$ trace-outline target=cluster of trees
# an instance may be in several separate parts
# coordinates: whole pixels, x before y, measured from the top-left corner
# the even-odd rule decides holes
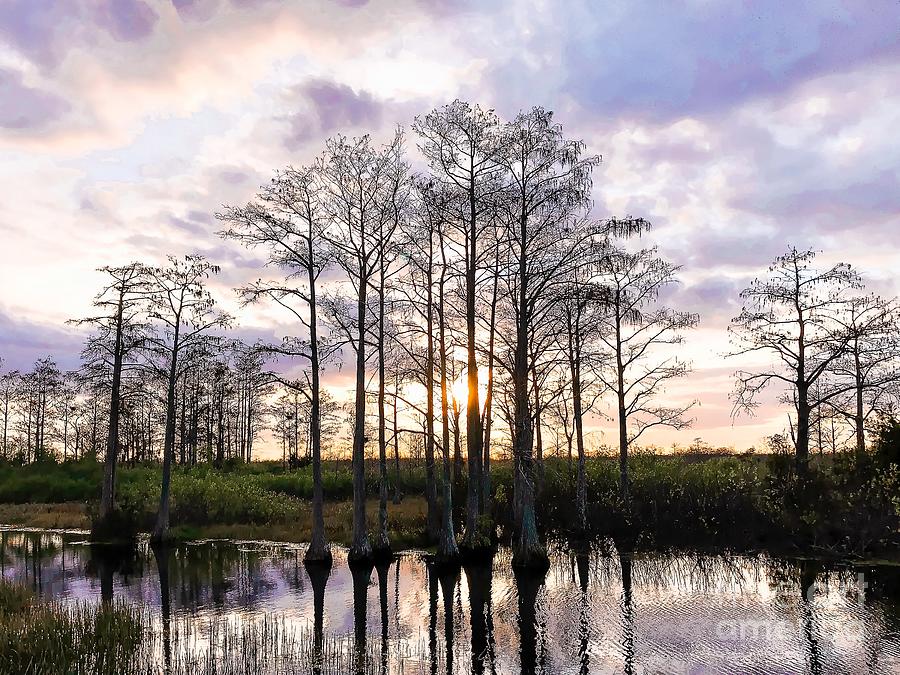
[[[600,159],[566,134],[549,111],[536,107],[504,122],[492,111],[458,101],[417,118],[412,128],[423,171],[412,170],[405,133],[399,128],[383,146],[368,138],[333,137],[310,165],[280,169],[249,203],[222,208],[220,236],[264,253],[268,262],[259,279],[237,290],[243,305],[263,303],[282,312],[297,327],[278,343],[246,345],[228,336],[233,319],[217,307],[207,283],[219,268],[199,255],[170,259],[161,267],[138,262],[101,269],[108,281],[95,298],[95,314],[76,322],[91,329],[78,373],[61,374],[51,360],[38,361],[32,374],[7,373],[0,382],[4,456],[33,461],[61,441],[63,457],[102,456],[105,466],[98,530],[114,521],[117,462],[162,459],[161,494],[154,539],[166,538],[172,463],[250,461],[263,426],[270,428],[286,459],[309,458],[313,475],[313,537],[305,557],[311,562],[328,562],[331,554],[323,527],[322,450],[339,429],[338,398],[321,380],[330,365],[355,365],[348,419],[353,477],[353,561],[368,560],[388,551],[389,456],[399,463],[400,437],[425,454],[428,532],[444,561],[493,546],[491,459],[501,450],[510,454],[514,468],[514,563],[525,567],[547,563],[536,523],[535,501],[551,431],[574,463],[578,527],[586,529],[586,426],[605,404],[617,426],[621,500],[629,504],[628,451],[652,427],[685,428],[693,401],[673,405],[662,396],[667,382],[690,371],[676,349],[699,316],[665,306],[660,294],[677,280],[678,268],[635,240],[651,226],[638,217],[596,219],[591,206],[592,174]],[[897,304],[861,293],[859,276],[846,265],[816,271],[813,253],[792,250],[742,293],[746,305],[732,325],[737,353],[774,352],[777,367],[737,373],[736,410],[753,410],[764,387],[780,381],[795,411],[792,427],[798,461],[805,463],[813,431],[829,415],[853,425],[858,449],[865,450],[865,425],[896,394]],[[378,527],[372,539],[366,527],[366,449],[376,454],[380,479]],[[267,365],[275,359],[291,360],[300,376],[288,378]],[[455,532],[454,494],[464,495],[462,533]]]
[[[580,525],[585,526],[585,421],[609,395],[618,418],[623,500],[628,498],[627,450],[654,426],[685,427],[690,404],[669,407],[657,401],[667,381],[689,370],[669,349],[699,318],[661,305],[659,292],[676,281],[677,267],[661,259],[656,250],[626,242],[650,228],[642,218],[596,219],[591,210],[592,171],[601,160],[565,134],[550,112],[536,107],[504,122],[491,110],[457,101],[416,119],[413,129],[424,172],[412,170],[402,129],[382,146],[369,138],[332,137],[311,165],[281,169],[250,203],[222,209],[223,237],[266,252],[267,276],[237,290],[244,304],[264,303],[281,309],[297,328],[277,344],[242,345],[226,337],[232,319],[217,308],[206,283],[218,268],[200,256],[172,259],[160,267],[139,263],[102,269],[109,282],[95,298],[96,314],[78,322],[91,328],[77,380],[83,383],[78,399],[103,418],[106,436],[102,451],[94,432],[90,449],[106,461],[100,522],[115,512],[115,470],[118,460],[162,457],[160,511],[153,537],[166,537],[171,462],[221,461],[230,455],[250,460],[254,440],[266,417],[286,456],[309,455],[314,475],[314,532],[307,559],[330,560],[322,516],[321,466],[323,442],[335,429],[335,400],[321,383],[328,363],[355,363],[351,453],[354,477],[353,560],[365,560],[388,550],[388,457],[398,458],[400,433],[425,456],[429,532],[445,560],[492,547],[491,458],[500,448],[511,455],[515,468],[515,564],[545,564],[534,507],[549,430],[561,430],[570,459],[576,455]],[[377,451],[380,480],[379,526],[371,541],[365,525],[365,449]],[[288,357],[299,362],[301,375],[290,380],[266,368],[268,359]],[[456,536],[452,502],[456,485],[465,496],[463,532]]]
[[[352,448],[354,504],[352,560],[362,560],[390,549],[387,532],[388,467],[391,390],[424,390],[422,397],[404,395],[424,441],[429,530],[444,560],[492,546],[490,465],[493,446],[508,443],[514,464],[515,563],[527,566],[546,562],[537,531],[534,501],[544,447],[542,428],[562,422],[578,456],[579,513],[584,526],[584,421],[604,394],[614,395],[619,419],[623,498],[628,495],[627,448],[652,426],[685,426],[687,406],[665,407],[656,400],[667,380],[685,373],[689,366],[658,346],[677,344],[699,318],[661,306],[658,293],[675,280],[678,268],[660,259],[655,249],[624,248],[622,241],[649,229],[642,218],[596,220],[591,209],[592,172],[600,158],[588,155],[582,142],[568,138],[549,112],[537,107],[504,122],[492,111],[458,101],[416,119],[413,127],[426,171],[417,175],[406,157],[405,136],[400,130],[383,146],[367,138],[331,138],[312,165],[280,171],[250,204],[226,208],[218,216],[227,226],[221,235],[266,252],[271,268],[280,272],[239,290],[245,302],[272,301],[294,316],[299,331],[268,351],[303,358],[308,374],[299,386],[309,401],[314,476],[321,462],[321,368],[325,361],[344,355],[355,360]],[[365,525],[364,449],[374,439],[381,478],[379,526],[371,543]],[[452,482],[461,479],[465,460],[465,519],[459,544],[454,530]],[[325,559],[329,556],[320,525],[321,494],[314,497],[314,538],[307,557]],[[374,399],[373,429],[367,429],[368,394]],[[455,382],[463,377],[464,396],[454,397]]]
[[[866,452],[866,432],[879,416],[894,414],[900,396],[900,308],[896,299],[886,299],[865,291],[860,274],[844,262],[825,267],[817,264],[815,251],[792,248],[772,262],[765,276],[754,280],[740,295],[745,305],[730,327],[737,355],[758,354],[768,355],[772,361],[738,373],[734,396],[735,412],[752,412],[759,404],[760,395],[768,386],[777,386],[781,401],[793,411],[789,419],[790,435],[799,471],[805,471],[811,447],[835,451],[846,442],[846,431],[857,453]]]

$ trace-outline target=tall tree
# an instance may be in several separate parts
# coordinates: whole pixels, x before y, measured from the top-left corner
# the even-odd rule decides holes
[[[780,383],[784,390],[781,401],[792,405],[795,416],[794,438],[798,470],[805,470],[809,455],[811,414],[824,402],[816,393],[815,386],[835,361],[845,353],[852,336],[837,320],[851,301],[851,293],[860,286],[860,277],[848,264],[839,263],[822,270],[815,265],[816,252],[791,247],[786,254],[777,257],[769,267],[766,277],[756,279],[739,295],[744,303],[740,314],[732,320],[730,330],[735,346],[732,356],[760,353],[774,357],[770,366],[751,370],[738,370],[734,395],[734,412],[752,413],[758,405],[757,395],[772,383]],[[827,397],[827,388],[820,388]]]
[[[19,385],[20,376],[17,370],[0,373],[0,415],[2,415],[2,446],[2,456],[6,461],[11,459],[9,434],[11,417],[13,412],[13,405]],[[0,359],[0,368],[3,364],[2,359]]]
[[[111,518],[116,509],[116,470],[120,452],[120,419],[122,408],[122,372],[129,367],[128,357],[144,345],[145,337],[142,300],[145,296],[148,278],[146,265],[136,262],[116,267],[107,266],[99,269],[107,278],[106,283],[94,299],[93,306],[99,310],[99,314],[76,321],[94,327],[95,333],[87,342],[83,354],[87,367],[106,371],[109,376],[109,407],[107,436],[101,497],[97,522],[93,523],[93,532],[98,535],[109,529]]]
[[[434,398],[435,378],[435,341],[436,325],[434,292],[438,266],[438,253],[435,243],[440,220],[440,211],[437,205],[432,182],[421,177],[415,183],[415,207],[411,217],[403,222],[401,248],[405,263],[404,283],[398,285],[398,292],[402,298],[400,306],[407,318],[400,331],[410,339],[400,341],[399,346],[413,362],[425,391],[425,494],[427,506],[427,529],[430,540],[438,541],[440,536],[441,522],[437,499],[435,467],[435,402]]]
[[[569,459],[571,464],[571,448],[573,436],[577,453],[576,484],[576,507],[579,530],[583,533],[587,528],[586,457],[584,418],[594,409],[605,389],[597,386],[593,371],[601,362],[596,344],[608,298],[603,285],[597,281],[598,263],[610,250],[606,242],[596,242],[589,248],[590,254],[579,259],[573,266],[568,280],[560,287],[558,301],[554,314],[561,328],[557,336],[567,371],[567,377],[571,401],[571,423],[569,423],[569,402],[564,399],[559,403],[559,415],[565,429],[569,446]]]
[[[628,453],[631,446],[648,430],[655,427],[685,428],[693,422],[684,416],[696,402],[680,406],[664,406],[656,402],[668,381],[690,373],[690,365],[679,358],[671,347],[684,343],[682,332],[698,326],[699,318],[696,314],[681,312],[662,305],[658,302],[660,291],[677,282],[678,267],[659,257],[655,248],[631,252],[620,250],[604,252],[599,262],[600,279],[606,296],[606,305],[598,338],[606,356],[603,366],[595,371],[597,376],[615,397],[618,427],[620,483],[620,496],[627,505],[630,495],[628,469]]]
[[[562,127],[552,121],[552,113],[539,108],[519,115],[503,129],[503,152],[499,160],[505,169],[508,183],[504,196],[503,240],[509,248],[506,293],[513,320],[512,334],[503,336],[513,360],[508,366],[513,388],[513,451],[516,458],[514,489],[520,517],[513,561],[518,566],[546,565],[546,554],[538,537],[535,509],[533,453],[534,415],[530,395],[538,350],[535,340],[538,327],[548,319],[554,305],[555,287],[566,279],[579,250],[594,238],[597,228],[584,218],[590,205],[591,171],[600,158],[584,155],[584,143],[564,138]]]
[[[856,451],[861,454],[866,451],[866,427],[874,414],[886,412],[891,393],[900,380],[900,318],[896,301],[889,301],[871,294],[852,298],[836,320],[849,337],[844,354],[832,362],[826,375],[825,392],[816,392],[820,400],[851,423],[853,428]]]
[[[499,120],[494,112],[458,100],[415,120],[414,128],[422,140],[420,147],[436,180],[458,197],[447,201],[447,206],[454,208],[447,216],[448,223],[455,232],[463,267],[466,333],[467,375],[466,434],[468,473],[467,512],[464,545],[471,549],[480,548],[482,541],[478,529],[481,512],[482,433],[477,350],[477,294],[481,271],[485,268],[485,260],[493,250],[491,244],[493,220],[489,215],[494,203],[494,196],[502,185],[500,179],[503,169],[499,161],[501,153]]]
[[[356,373],[352,454],[353,476],[353,532],[349,559],[357,563],[372,558],[372,546],[366,529],[365,482],[365,436],[367,347],[371,339],[370,312],[368,291],[375,281],[381,265],[381,237],[385,234],[384,219],[391,216],[394,179],[398,172],[394,164],[400,158],[396,149],[403,139],[399,132],[385,149],[376,149],[367,136],[352,140],[340,137],[329,140],[321,164],[325,190],[324,205],[331,224],[325,235],[334,250],[336,263],[344,270],[356,303],[337,302],[330,305],[340,310],[334,317],[338,324],[353,331],[351,344],[356,356]]]
[[[156,333],[148,340],[161,360],[161,370],[166,382],[166,406],[160,502],[152,537],[153,542],[163,541],[168,537],[172,462],[175,448],[176,426],[176,385],[190,361],[181,357],[206,349],[205,341],[212,330],[226,327],[232,318],[217,309],[215,302],[205,285],[208,278],[219,271],[218,267],[199,255],[189,255],[182,258],[169,257],[167,266],[149,268],[147,310],[150,320],[156,324]]]
[[[272,182],[258,193],[257,200],[241,208],[231,207],[217,217],[231,225],[221,235],[238,241],[251,248],[262,247],[268,251],[268,264],[284,271],[284,279],[272,282],[262,280],[240,290],[246,302],[254,302],[264,297],[285,309],[297,320],[305,334],[284,340],[282,345],[271,348],[278,353],[301,356],[309,362],[309,387],[301,390],[310,397],[310,435],[312,450],[313,492],[313,523],[311,540],[305,556],[308,561],[330,562],[331,554],[324,530],[324,499],[321,463],[321,368],[317,291],[318,280],[330,261],[323,234],[327,224],[323,203],[323,187],[318,167],[289,168],[276,174]]]

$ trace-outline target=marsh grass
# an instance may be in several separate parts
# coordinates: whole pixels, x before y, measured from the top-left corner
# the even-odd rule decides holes
[[[145,631],[150,617],[149,612],[119,601],[107,604],[39,602],[27,589],[0,581],[0,673],[31,675],[62,673],[73,675],[116,675],[133,671],[139,664],[144,644]]]
[[[0,673],[13,675],[278,675],[286,673],[318,673],[322,675],[386,672],[420,673],[445,671],[447,654],[438,644],[432,651],[424,640],[387,640],[368,635],[364,645],[359,645],[352,635],[320,634],[318,641],[312,624],[297,626],[278,614],[241,617],[212,616],[201,619],[183,616],[166,621],[147,608],[122,601],[97,604],[85,602],[39,602],[30,591],[20,586],[0,581]]]
[[[586,463],[590,535],[634,537],[649,545],[810,546],[845,553],[873,553],[900,540],[900,475],[895,464],[878,462],[879,455],[855,460],[853,453],[814,458],[808,477],[796,476],[790,456],[636,452],[630,457],[631,501],[626,506],[619,498],[617,459],[609,456],[591,456]],[[171,517],[174,539],[226,537],[300,542],[310,540],[312,480],[309,467],[290,469],[274,462],[256,462],[246,465],[178,467],[173,471]],[[46,502],[64,498],[69,504],[57,508],[41,504],[0,506],[0,522],[38,527],[87,527],[91,519],[91,507],[71,503],[73,495],[92,504],[101,473],[95,461],[17,467],[0,465],[0,502]],[[563,458],[547,457],[540,468],[537,501],[541,524],[548,535],[566,536],[575,521],[574,467]],[[395,549],[427,546],[423,468],[415,461],[404,458],[400,474],[403,502],[389,505],[389,535]],[[118,501],[125,521],[136,531],[149,531],[154,521],[159,491],[159,472],[156,466],[121,467]],[[330,541],[344,545],[351,543],[352,481],[347,462],[325,464],[325,526]],[[498,458],[492,464],[493,506],[501,540],[512,535],[512,462]],[[377,496],[377,477],[371,471],[366,482],[371,501]],[[369,527],[375,525],[375,501],[369,502]]]

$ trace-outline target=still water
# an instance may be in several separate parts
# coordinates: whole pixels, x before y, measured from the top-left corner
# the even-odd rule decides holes
[[[351,572],[344,551],[336,548],[334,565],[327,575],[303,567],[303,546],[258,542],[204,541],[178,545],[157,556],[144,542],[128,553],[87,544],[82,533],[0,530],[0,570],[5,578],[22,582],[47,599],[96,602],[118,597],[147,608],[156,622],[207,638],[190,640],[187,649],[208,650],[214,625],[275,625],[281,635],[294,635],[302,650],[305,636],[312,636],[320,649],[362,654],[364,672],[413,673],[777,673],[900,673],[900,566],[858,566],[754,555],[641,552],[619,552],[611,542],[600,542],[585,553],[554,547],[551,568],[543,578],[513,575],[508,551],[500,550],[491,565],[465,568],[455,574],[437,574],[423,554],[405,553],[386,566]]]

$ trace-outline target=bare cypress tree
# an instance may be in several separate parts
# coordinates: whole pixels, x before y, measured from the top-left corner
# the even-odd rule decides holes
[[[585,466],[586,454],[584,424],[584,417],[594,409],[605,389],[594,385],[593,369],[599,365],[596,342],[602,323],[602,312],[609,300],[601,284],[597,283],[598,261],[609,252],[606,242],[598,242],[587,248],[590,254],[579,258],[573,266],[568,280],[559,290],[559,297],[554,315],[559,318],[558,325],[562,327],[557,336],[567,370],[568,385],[571,393],[571,424],[568,418],[568,403],[564,399],[560,404],[560,417],[566,432],[571,464],[571,447],[573,439],[577,452],[576,485],[576,508],[580,533],[584,533],[587,528],[587,499]]]
[[[579,250],[595,237],[597,228],[584,219],[590,205],[591,171],[600,158],[583,155],[583,142],[564,139],[562,127],[552,122],[552,113],[536,107],[527,113],[521,113],[503,129],[503,153],[500,160],[505,168],[508,184],[504,197],[503,240],[509,248],[505,290],[513,321],[512,332],[504,338],[512,355],[512,362],[508,366],[513,388],[513,451],[516,461],[514,488],[520,512],[513,564],[524,567],[547,565],[547,557],[538,537],[535,509],[534,436],[534,410],[530,398],[530,385],[538,384],[531,376],[536,367],[537,346],[534,342],[538,327],[547,321],[554,306],[555,287],[565,281]]]
[[[677,311],[658,304],[658,296],[663,289],[677,281],[676,275],[679,268],[658,257],[656,249],[643,249],[634,253],[621,250],[604,253],[600,261],[600,274],[607,300],[599,336],[606,358],[603,366],[595,371],[606,388],[614,394],[616,402],[619,446],[620,496],[626,505],[629,501],[628,452],[632,445],[648,430],[655,427],[686,428],[692,421],[684,417],[696,402],[674,407],[658,405],[655,401],[669,380],[683,376],[690,372],[690,366],[668,350],[658,355],[657,347],[683,344],[682,331],[696,327],[700,321],[698,315]]]
[[[894,389],[900,380],[900,327],[897,303],[870,294],[850,299],[845,310],[837,316],[837,321],[849,337],[844,354],[832,362],[826,375],[825,392],[817,392],[819,399],[831,409],[850,423],[853,429],[856,452],[862,455],[866,450],[866,427],[873,415],[886,412]]]
[[[318,279],[329,263],[330,250],[325,246],[324,233],[327,224],[322,203],[323,189],[318,169],[305,167],[291,168],[277,174],[257,195],[257,201],[241,208],[232,207],[217,216],[231,226],[220,235],[238,241],[251,248],[264,247],[269,253],[268,263],[281,269],[285,275],[284,280],[273,282],[261,280],[240,290],[245,302],[254,302],[265,297],[288,311],[299,323],[306,334],[285,339],[281,345],[268,347],[275,353],[301,356],[309,362],[309,387],[300,387],[299,392],[309,397],[313,482],[313,522],[310,544],[305,555],[306,561],[330,563],[331,554],[324,528],[324,501],[321,460],[321,366],[317,292]]]
[[[439,339],[438,343],[442,434],[441,438],[443,503],[441,536],[438,546],[438,559],[446,563],[454,562],[460,555],[455,535],[453,520],[453,495],[450,466],[450,430],[448,388],[448,369],[447,316],[445,299],[448,270],[444,223],[438,218],[431,221],[436,227],[437,242],[440,259],[437,300],[435,308]],[[431,339],[428,348],[432,348]]]
[[[860,286],[859,275],[843,262],[819,271],[815,265],[815,251],[792,248],[769,265],[767,277],[755,279],[741,294],[744,305],[740,314],[732,320],[730,330],[735,346],[732,356],[760,353],[776,356],[773,367],[753,370],[738,370],[734,395],[734,414],[743,411],[751,414],[758,405],[757,395],[772,383],[782,384],[784,391],[780,400],[793,406],[796,422],[794,437],[798,470],[804,471],[808,463],[812,413],[824,402],[813,388],[837,359],[845,353],[852,336],[837,320],[851,301],[851,292]],[[831,396],[824,387],[823,396]]]
[[[467,367],[466,437],[468,469],[467,510],[464,547],[473,551],[483,548],[484,539],[479,533],[482,487],[482,436],[477,349],[477,297],[480,271],[484,269],[486,257],[494,250],[491,245],[493,220],[490,216],[495,194],[500,187],[499,176],[504,172],[500,164],[499,121],[494,112],[458,100],[415,120],[414,128],[422,140],[420,147],[437,181],[458,197],[446,203],[454,209],[447,216],[448,225],[454,230],[463,268],[465,307]]]
[[[8,462],[11,458],[9,436],[10,422],[13,411],[13,405],[18,387],[20,376],[18,371],[14,370],[0,374],[0,414],[2,418],[2,458]],[[2,359],[0,359],[0,367],[2,367]]]
[[[98,518],[91,528],[96,536],[107,533],[111,524],[110,520],[116,509],[116,469],[120,451],[119,431],[122,406],[121,388],[123,371],[129,367],[127,361],[130,354],[144,345],[145,338],[142,301],[145,296],[148,277],[146,266],[136,261],[120,267],[104,267],[99,270],[109,278],[108,282],[96,296],[93,305],[104,313],[78,320],[74,323],[92,325],[97,333],[89,339],[83,352],[83,357],[88,368],[102,364],[109,375],[109,411],[106,448],[104,460],[104,470]]]
[[[440,226],[441,212],[432,181],[422,178],[415,182],[415,207],[411,216],[402,225],[402,254],[405,260],[405,276],[398,288],[403,300],[400,306],[408,317],[400,330],[412,339],[398,343],[400,347],[420,371],[421,384],[425,389],[425,468],[426,479],[425,492],[427,507],[427,532],[430,539],[439,542],[442,525],[441,515],[437,499],[435,456],[436,439],[434,390],[435,386],[435,344],[436,325],[434,292],[439,261],[439,253],[436,246],[437,230]]]
[[[369,289],[376,281],[381,265],[382,238],[385,233],[384,223],[392,214],[392,190],[398,169],[393,164],[401,158],[397,151],[403,137],[398,133],[384,150],[373,148],[368,135],[351,141],[341,136],[328,141],[321,165],[325,189],[324,203],[330,222],[326,235],[335,253],[335,261],[345,272],[355,297],[355,308],[346,302],[330,302],[339,328],[353,330],[351,344],[356,356],[356,377],[352,455],[354,496],[353,531],[349,559],[356,563],[372,558],[372,546],[366,530],[365,479],[365,435],[367,346],[371,340],[372,327],[369,317]]]
[[[387,501],[388,497],[386,411],[386,372],[388,329],[387,320],[388,304],[387,297],[390,278],[397,274],[399,267],[395,264],[400,254],[396,235],[401,225],[408,217],[410,189],[409,169],[403,158],[403,136],[398,130],[393,142],[386,150],[386,199],[378,225],[377,244],[378,271],[373,284],[377,296],[378,308],[376,335],[378,378],[377,407],[379,463],[379,530],[373,546],[374,552],[382,558],[389,556],[391,549],[388,533]]]
[[[189,357],[192,351],[202,351],[205,347],[204,342],[211,330],[226,327],[232,318],[215,308],[215,302],[204,285],[209,276],[218,272],[219,268],[198,255],[190,255],[180,259],[171,256],[166,267],[148,268],[148,287],[147,310],[150,320],[156,324],[157,333],[149,338],[149,343],[161,360],[161,370],[166,382],[166,410],[160,502],[155,525],[151,537],[154,542],[164,541],[168,537],[172,462],[174,457],[176,433],[176,384],[186,370],[185,363],[190,363]]]

